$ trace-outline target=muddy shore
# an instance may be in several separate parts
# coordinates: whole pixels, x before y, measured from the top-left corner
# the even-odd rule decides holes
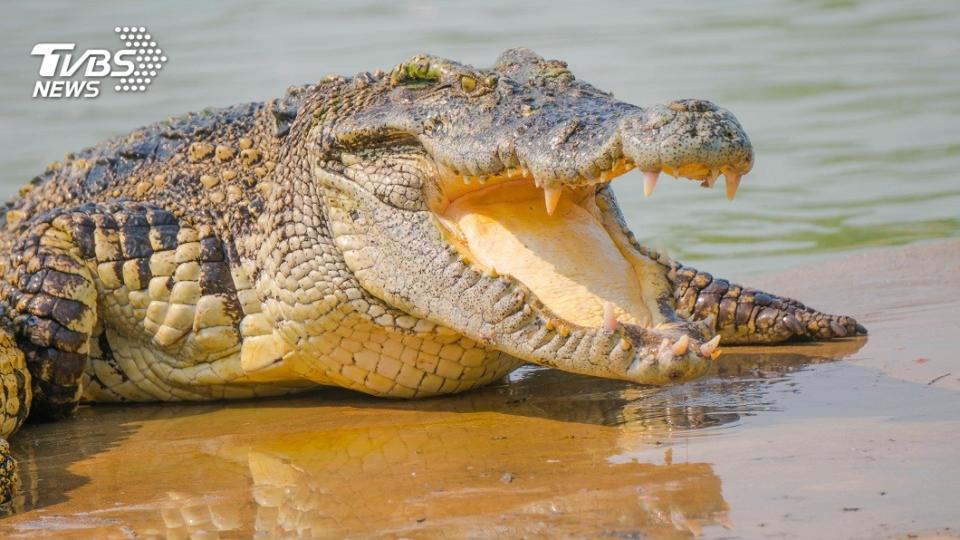
[[[22,513],[0,520],[0,537],[215,537],[284,536],[297,532],[324,537],[471,537],[854,538],[950,536],[960,534],[960,511],[955,492],[960,483],[960,359],[955,342],[960,333],[960,240],[869,251],[775,274],[743,278],[749,285],[800,298],[819,309],[852,314],[870,329],[869,338],[785,346],[726,348],[713,373],[700,381],[657,390],[527,366],[506,381],[466,395],[415,402],[387,402],[332,389],[295,398],[226,404],[110,406],[84,407],[74,420],[26,427],[11,440],[24,472],[24,491],[17,503]]]

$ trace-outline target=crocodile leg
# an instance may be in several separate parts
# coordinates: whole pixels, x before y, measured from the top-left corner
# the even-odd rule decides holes
[[[78,403],[80,390],[79,380],[87,360],[88,338],[96,320],[96,292],[91,273],[84,260],[93,254],[92,222],[82,214],[66,212],[44,214],[22,226],[10,253],[0,260],[6,280],[0,283],[0,383],[3,392],[0,410],[0,436],[7,437],[19,428],[30,413],[43,418],[59,418],[72,412]],[[0,439],[0,503],[10,500],[18,488],[17,464],[5,440]]]
[[[17,345],[12,333],[0,328],[0,393],[0,445],[0,514],[2,514],[3,504],[11,500],[19,489],[20,481],[17,460],[11,455],[9,443],[4,439],[17,430],[28,415],[31,399],[30,376],[25,363],[24,355]]]
[[[0,441],[14,432],[20,427],[29,414],[31,399],[31,379],[23,353],[17,344],[12,333],[0,327]],[[2,450],[0,453],[0,474],[2,474],[3,466]]]
[[[674,266],[668,275],[672,284],[677,313],[681,316],[696,321],[706,320],[721,337],[723,344],[775,343],[795,339],[832,339],[867,334],[866,329],[851,317],[822,313],[795,300],[778,296],[735,284],[674,262]]]
[[[24,355],[32,381],[32,415],[45,418],[59,418],[70,414],[76,407],[79,400],[81,375],[86,365],[89,348],[88,341],[96,322],[97,290],[87,261],[94,256],[93,220],[81,211],[59,211],[41,214],[27,223],[19,224],[18,234],[8,259],[4,260],[6,281],[0,284],[0,301],[4,309],[4,317],[16,336],[17,345]]]

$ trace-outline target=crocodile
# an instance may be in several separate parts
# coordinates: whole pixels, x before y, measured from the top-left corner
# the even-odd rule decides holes
[[[664,252],[642,245],[627,227],[610,186],[613,179],[638,168],[646,195],[651,196],[661,172],[712,188],[722,173],[731,200],[755,160],[750,140],[734,115],[706,100],[685,99],[645,108],[626,103],[576,78],[564,62],[546,59],[524,48],[502,52],[492,69],[481,69],[432,55],[418,55],[387,72],[373,71],[289,88],[282,98],[192,113],[147,126],[65,157],[22,187],[0,216],[0,434],[7,438],[28,418],[59,419],[72,413],[80,402],[193,401],[289,394],[322,386],[336,386],[389,398],[416,398],[461,392],[497,380],[526,361],[574,373],[654,385],[683,382],[703,374],[720,352],[719,344],[775,343],[793,339],[830,339],[867,333],[853,318],[822,313],[797,301],[737,285],[675,261]],[[15,462],[3,453],[0,488],[13,489]]]

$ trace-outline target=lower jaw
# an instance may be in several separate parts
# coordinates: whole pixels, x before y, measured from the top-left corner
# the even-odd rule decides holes
[[[643,286],[641,277],[617,246],[604,226],[595,203],[595,187],[576,194],[566,189],[552,215],[548,215],[543,203],[543,190],[534,186],[532,181],[525,179],[498,184],[462,195],[449,204],[438,216],[449,241],[458,247],[465,258],[489,273],[510,275],[528,287],[550,311],[563,320],[582,327],[600,328],[613,317],[622,322],[647,327],[651,327],[652,315],[642,298]]]

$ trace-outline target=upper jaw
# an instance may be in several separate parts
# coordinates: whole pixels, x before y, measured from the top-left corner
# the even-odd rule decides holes
[[[610,161],[610,166],[588,177],[563,178],[538,176],[528,168],[520,166],[499,171],[495,173],[478,175],[460,174],[438,163],[437,168],[438,201],[433,205],[435,211],[440,211],[457,198],[485,187],[512,181],[527,180],[543,190],[545,206],[548,214],[552,216],[561,197],[566,193],[579,193],[604,184],[637,168],[636,163],[626,156]],[[661,171],[678,178],[683,177],[700,181],[702,186],[712,188],[720,174],[724,174],[727,198],[732,201],[739,187],[741,178],[750,167],[742,164],[693,162],[689,163],[675,163],[671,165],[663,165],[659,168],[647,167],[642,169],[644,194],[647,198],[652,195]]]
[[[632,157],[636,166],[646,173],[662,171],[675,177],[684,177],[699,181],[705,187],[712,187],[721,173],[725,178],[727,197],[732,200],[739,186],[740,178],[751,170],[754,162],[752,146],[748,136],[732,113],[709,102],[698,100],[680,100],[646,109],[643,119],[629,119],[630,128],[623,130],[622,146],[625,154]]]
[[[564,189],[574,189],[605,183],[637,167],[644,173],[644,195],[652,194],[660,172],[695,180],[711,188],[722,173],[725,178],[727,197],[733,199],[742,178],[753,167],[753,150],[746,133],[732,114],[708,102],[697,100],[684,100],[645,109],[632,107],[595,124],[587,124],[576,118],[554,121],[548,126],[532,125],[507,145],[501,140],[493,146],[501,150],[488,153],[474,151],[465,155],[448,155],[445,145],[430,141],[426,145],[437,167],[437,174],[446,199],[451,200],[485,185],[527,177],[544,190],[544,199],[548,209],[558,200]]]

